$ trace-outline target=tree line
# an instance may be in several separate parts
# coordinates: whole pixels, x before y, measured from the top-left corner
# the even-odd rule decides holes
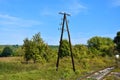
[[[15,49],[16,48],[12,49],[12,48],[8,46],[4,47],[4,48],[1,52],[0,56],[2,57],[15,56],[23,56],[26,62],[27,63],[32,60],[33,60],[34,63],[39,62],[43,63],[45,62],[49,62],[51,60],[55,59],[57,56],[57,49],[51,48],[50,48],[48,44],[45,43],[41,37],[40,33],[38,33],[34,35],[31,39],[26,38],[22,41],[24,42],[22,46],[18,47],[19,46],[13,46],[17,48]],[[73,52],[74,57],[79,59],[83,58],[99,56],[106,57],[104,56],[109,56],[111,57],[115,55],[115,54],[119,54],[120,52],[120,31],[119,31],[114,38],[115,39],[113,39],[106,37],[95,36],[91,38],[87,41],[87,45],[81,44],[77,44],[72,46]],[[62,46],[60,50],[61,50],[60,58],[67,57],[65,56],[70,56],[70,52],[68,40],[63,39],[65,40],[62,41]],[[15,51],[17,52],[14,52]]]

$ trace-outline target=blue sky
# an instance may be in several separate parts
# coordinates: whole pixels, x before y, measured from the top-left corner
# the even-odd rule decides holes
[[[59,44],[60,32],[61,31],[57,29],[61,27],[60,24],[62,21],[62,15],[58,14],[61,10],[63,13],[63,11],[71,14],[71,16],[67,17],[69,21],[69,27],[71,36],[72,44],[86,44],[88,39],[95,36],[109,37],[113,39],[118,31],[120,31],[120,0],[0,0],[0,44],[23,44],[23,41],[26,37],[30,39],[35,34],[39,32],[41,33],[41,37],[42,37],[44,41],[50,45],[54,45]],[[64,38],[67,38],[67,35],[65,31]]]

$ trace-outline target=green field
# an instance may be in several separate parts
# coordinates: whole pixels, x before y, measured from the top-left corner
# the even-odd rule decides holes
[[[104,67],[113,65],[114,63],[113,58],[107,57],[104,58],[100,57],[93,58],[89,59],[85,59],[79,60],[75,59],[75,64],[76,70],[75,73],[72,69],[71,61],[70,57],[66,57],[60,60],[59,70],[57,72],[56,70],[56,66],[55,68],[56,61],[54,60],[48,63],[43,63],[45,64],[39,63],[37,63],[35,64],[31,62],[29,64],[25,64],[23,61],[22,63],[23,59],[24,58],[18,57],[8,57],[4,58],[0,58],[0,80],[59,80],[63,79],[68,80],[74,80],[78,79],[83,76],[84,76],[90,72],[93,71],[97,70]]]

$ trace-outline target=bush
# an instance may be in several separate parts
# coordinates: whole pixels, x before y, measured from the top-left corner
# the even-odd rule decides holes
[[[62,40],[60,50],[59,49],[60,53],[59,51],[60,57],[60,58],[67,57],[65,56],[70,56],[70,51],[69,42],[66,40]]]
[[[6,57],[11,56],[13,52],[11,48],[9,47],[5,47],[3,50],[3,52],[1,54],[2,57]]]

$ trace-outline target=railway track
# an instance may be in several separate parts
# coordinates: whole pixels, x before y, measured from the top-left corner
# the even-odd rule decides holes
[[[103,80],[105,77],[106,76],[111,73],[111,71],[115,68],[112,66],[110,67],[109,67],[96,71],[89,74],[81,78],[77,79],[78,80]]]

